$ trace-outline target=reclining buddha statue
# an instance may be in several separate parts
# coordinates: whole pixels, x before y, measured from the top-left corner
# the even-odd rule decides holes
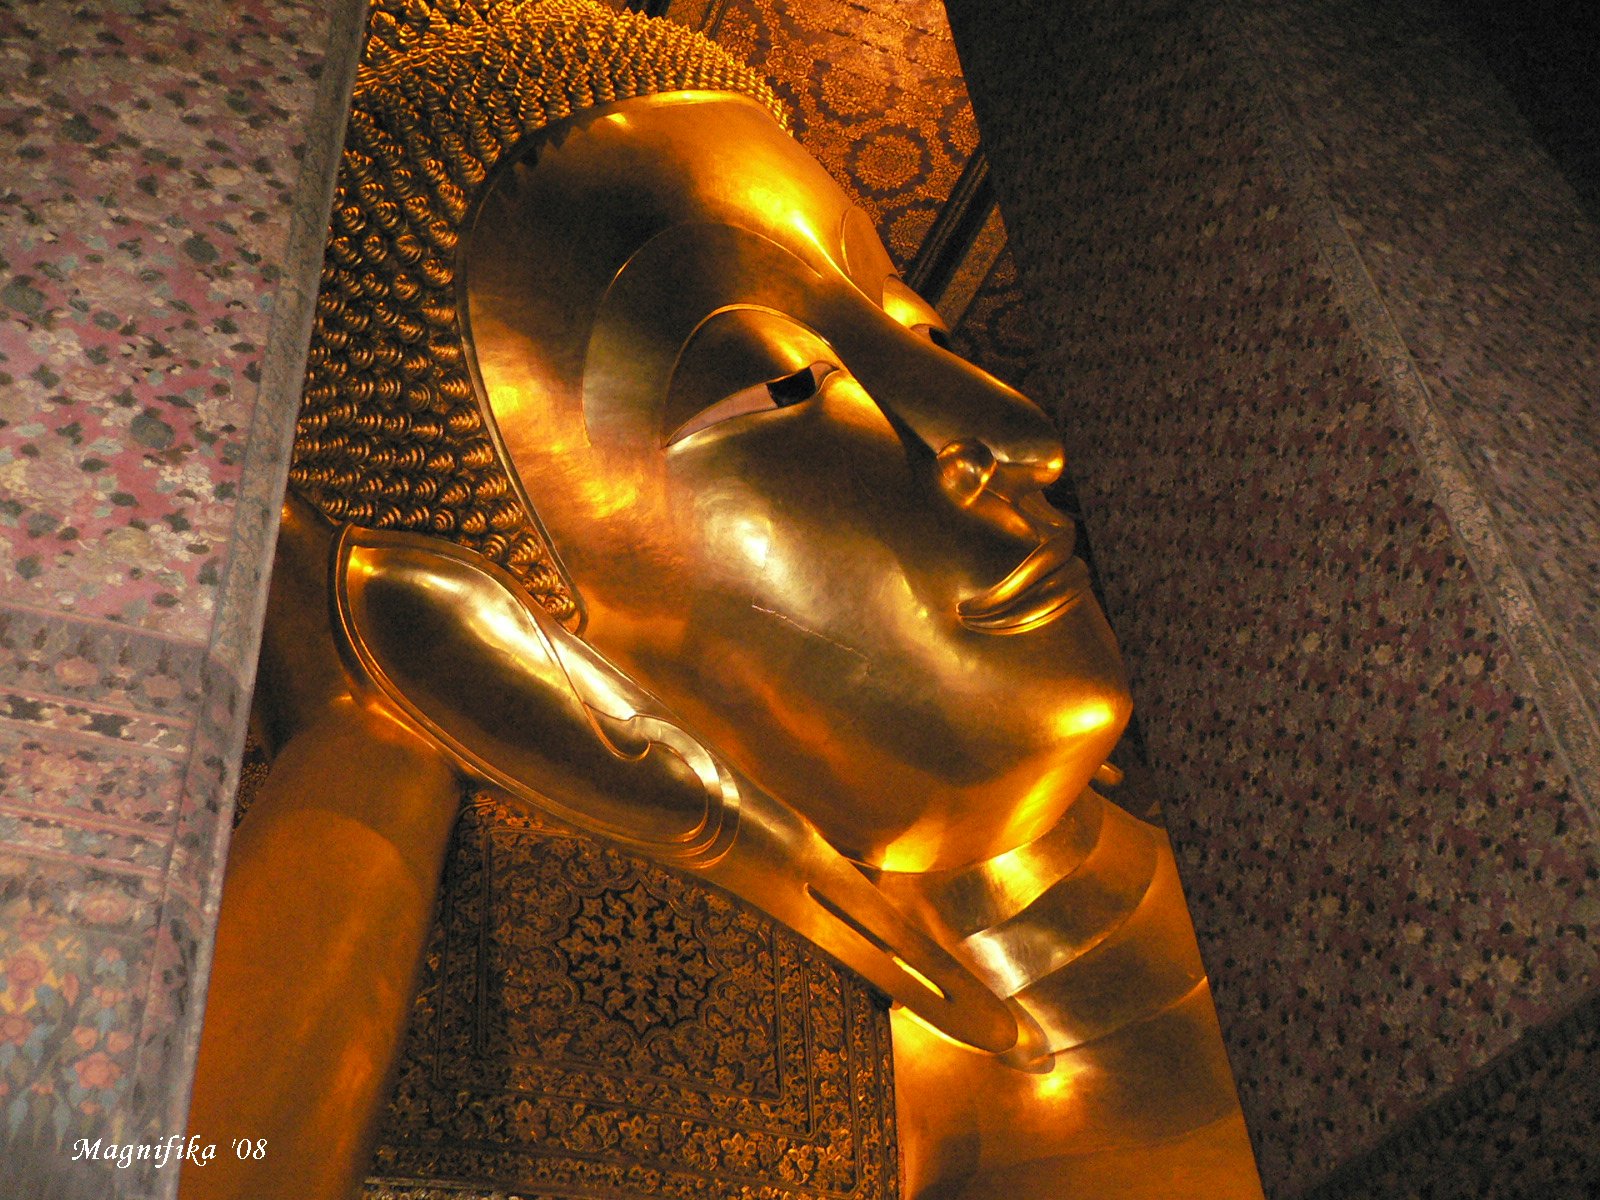
[[[270,776],[234,836],[190,1125],[209,1139],[264,1139],[270,1153],[186,1171],[185,1198],[348,1198],[359,1184],[401,1035],[464,779],[601,840],[707,882],[810,940],[891,1000],[898,1125],[906,1196],[1258,1196],[1259,1187],[1170,850],[1163,836],[1092,791],[1131,713],[1120,658],[1064,519],[1042,495],[1064,466],[1055,430],[1031,402],[946,349],[940,316],[901,281],[868,219],[788,134],[770,88],[708,41],[672,24],[568,1],[440,4],[400,24],[380,12],[358,83],[335,205],[258,682],[258,717],[276,751]]]

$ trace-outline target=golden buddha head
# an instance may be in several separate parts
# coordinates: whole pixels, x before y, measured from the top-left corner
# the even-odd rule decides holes
[[[809,818],[838,850],[866,865],[905,872],[958,866],[1012,848],[1048,830],[1112,749],[1130,710],[1117,651],[1072,550],[1073,528],[1041,495],[1063,464],[1054,430],[1026,399],[942,347],[939,316],[901,282],[868,220],[784,130],[765,86],[707,42],[672,26],[568,4],[500,5],[485,22],[406,44],[360,82],[293,478],[330,518],[444,535],[507,566],[538,600],[758,784]],[[618,88],[617,56],[638,54],[642,37],[657,40],[649,61],[673,63],[644,82],[636,62]],[[465,77],[485,89],[470,102],[441,103]],[[538,78],[514,47],[538,43]],[[579,86],[551,86],[552,64],[578,77]]]

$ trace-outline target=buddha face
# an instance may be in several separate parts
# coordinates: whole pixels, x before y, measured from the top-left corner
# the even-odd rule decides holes
[[[1090,593],[1069,522],[1045,503],[1040,490],[1060,473],[1063,454],[1045,417],[1023,397],[943,348],[938,315],[901,283],[867,219],[758,104],[719,93],[677,93],[603,106],[546,131],[491,182],[462,245],[463,310],[478,379],[504,451],[583,609],[582,636],[757,783],[810,818],[840,851],[867,865],[906,872],[958,866],[1009,849],[1049,829],[1118,739],[1131,707],[1114,641]]]

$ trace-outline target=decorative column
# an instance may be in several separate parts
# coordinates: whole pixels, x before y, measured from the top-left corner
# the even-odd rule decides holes
[[[228,4],[123,1],[91,6],[25,2],[0,10],[0,333],[0,1155],[6,1195],[94,1200],[172,1195],[179,1165],[170,1155],[117,1158],[118,1151],[181,1136],[261,617],[337,157],[365,7],[359,1],[249,0]]]
[[[1537,1195],[1594,1171],[1600,863],[1595,841],[1600,755],[1594,702],[1600,680],[1600,466],[1593,398],[1600,392],[1600,234],[1445,9],[1427,5],[1102,2],[1059,5],[953,0],[949,10],[1013,245],[1048,350],[1029,384],[1059,415],[1126,652],[1154,768],[1168,777],[1168,817],[1270,1195],[1397,1196],[1427,1179],[1464,1196],[1521,1183]]]

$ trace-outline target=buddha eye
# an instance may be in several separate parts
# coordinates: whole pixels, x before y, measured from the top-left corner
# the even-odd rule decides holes
[[[819,392],[826,377],[837,369],[828,363],[816,362],[792,374],[770,382],[765,385],[774,404],[778,407],[788,407],[812,398]]]
[[[791,407],[812,399],[821,392],[825,379],[839,370],[832,363],[816,362],[789,375],[741,389],[702,410],[672,432],[666,444],[670,446],[705,428],[742,415]]]
[[[941,326],[926,322],[920,322],[910,326],[911,331],[925,338],[939,348],[948,351],[952,351],[952,346],[948,331]]]
[[[743,415],[793,406],[811,399],[821,391],[828,376],[839,370],[839,358],[826,340],[808,326],[773,310],[744,305],[717,311],[701,323],[680,352],[667,389],[661,423],[663,446],[670,446],[707,427]]]

